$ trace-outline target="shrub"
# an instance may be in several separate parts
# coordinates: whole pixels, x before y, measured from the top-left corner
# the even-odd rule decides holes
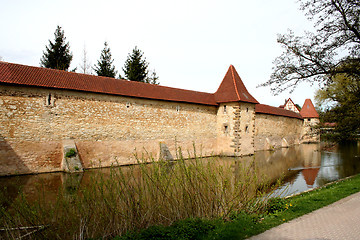
[[[285,199],[281,198],[270,198],[267,203],[266,208],[266,212],[270,214],[273,214],[277,212],[281,212],[287,209],[288,207],[287,201]]]
[[[65,155],[66,158],[70,158],[76,156],[76,150],[73,148],[72,148],[68,150]]]

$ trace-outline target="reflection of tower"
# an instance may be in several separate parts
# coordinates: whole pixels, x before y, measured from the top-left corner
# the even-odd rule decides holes
[[[302,171],[302,174],[304,178],[308,188],[312,188],[314,184],[320,168],[321,166],[321,153],[319,150],[319,144],[303,144],[302,147],[303,164],[304,168]]]
[[[321,165],[321,153],[319,150],[320,145],[318,144],[302,144],[301,147],[301,153],[303,161],[303,164],[304,168],[313,167],[320,167]]]
[[[302,170],[302,174],[306,182],[308,188],[312,188],[314,184],[320,168],[307,168]]]

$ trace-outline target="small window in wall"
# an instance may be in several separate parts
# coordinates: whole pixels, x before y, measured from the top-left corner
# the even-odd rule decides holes
[[[311,121],[311,119],[309,118],[306,120]]]
[[[46,97],[46,106],[54,106],[54,97],[50,94],[49,93]]]
[[[246,108],[246,112],[248,112],[248,110],[250,109]]]
[[[245,132],[248,133],[249,131],[249,127],[247,125],[245,128]]]
[[[180,110],[180,106],[178,104],[176,107],[176,111],[179,112]]]
[[[228,135],[229,131],[229,126],[226,124],[224,124],[223,129],[225,135]]]
[[[128,101],[126,104],[126,108],[129,108],[130,107],[130,103]]]
[[[47,105],[51,105],[51,94],[49,94],[47,98]]]
[[[227,106],[225,104],[223,108],[223,113],[226,114],[227,112]]]

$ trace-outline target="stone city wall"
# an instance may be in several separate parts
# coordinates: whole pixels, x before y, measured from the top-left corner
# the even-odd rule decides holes
[[[301,119],[287,117],[283,116],[279,116],[264,114],[257,113],[255,119],[255,136],[254,143],[255,151],[264,150],[268,150],[276,148],[285,147],[299,143],[303,126],[303,120]]]
[[[176,148],[181,147],[184,157],[194,157],[194,143],[197,155],[205,156],[222,154],[233,156],[248,155],[260,150],[265,150],[298,144],[303,126],[303,120],[294,118],[264,114],[255,114],[255,105],[247,103],[229,103],[212,106],[135,98],[85,92],[13,86],[1,86],[0,91],[0,159],[0,175],[8,175],[60,171],[64,170],[63,165],[65,142],[73,142],[76,146],[82,167],[87,168],[104,167],[114,165],[123,165],[137,163],[135,155],[141,158],[143,154],[157,160],[160,154],[160,143],[165,143],[173,156],[177,157]]]
[[[35,88],[25,88],[9,86],[1,86],[0,91],[0,152],[0,175],[60,171],[63,154],[62,146],[64,140],[72,139],[75,143],[84,168],[136,163],[135,153],[151,155],[156,161],[159,155],[159,143],[161,142],[167,145],[174,157],[176,156],[176,146],[181,147],[186,157],[193,154],[193,146],[195,142],[197,154],[207,155],[216,154],[216,117],[217,107],[201,105],[134,98],[82,92]]]

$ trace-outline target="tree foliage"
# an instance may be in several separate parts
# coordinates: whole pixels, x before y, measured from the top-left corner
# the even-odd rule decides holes
[[[159,83],[158,78],[159,80],[159,78],[156,73],[155,70],[151,70],[153,71],[149,71],[145,80],[145,83],[148,83],[158,85]]]
[[[49,40],[49,46],[46,46],[46,50],[44,52],[43,50],[43,55],[40,61],[40,66],[47,68],[57,69],[62,70],[68,70],[73,57],[71,52],[70,51],[70,47],[68,41],[66,44],[66,39],[64,35],[64,32],[59,25],[57,28],[54,34],[55,38],[54,42],[53,42]]]
[[[108,44],[105,40],[104,44],[104,48],[101,53],[100,58],[101,59],[97,61],[97,65],[94,66],[94,70],[98,76],[103,76],[108,77],[115,78],[117,71],[115,70],[115,66],[113,66],[113,61],[111,51],[109,47],[108,48]]]
[[[340,73],[335,75],[331,76],[331,79],[328,79],[328,84],[316,92],[316,98],[317,102],[321,105],[327,104],[344,105],[351,103],[351,104],[356,103],[360,103],[360,77],[353,75],[349,75],[344,73]],[[344,63],[345,65],[353,63]]]
[[[360,128],[360,77],[356,75],[351,75],[344,73],[340,73],[331,76],[328,80],[329,84],[317,91],[315,97],[318,104],[328,106],[324,114],[322,114],[323,121],[328,122],[336,122],[336,140],[346,140],[354,138],[356,133],[358,135]],[[357,61],[346,61],[338,68],[342,69],[347,68],[355,68],[360,69]]]
[[[148,69],[149,63],[147,62],[145,57],[143,57],[143,52],[137,48],[137,46],[135,46],[134,50],[133,48],[131,55],[129,52],[129,54],[123,68],[124,73],[127,80],[134,81],[149,83],[154,84],[159,84],[158,80],[158,76],[156,74],[155,70],[153,71],[149,71]]]
[[[315,23],[316,32],[306,32],[304,36],[296,36],[293,31],[289,30],[287,34],[278,35],[278,41],[284,49],[283,53],[275,59],[272,73],[269,80],[259,86],[271,86],[272,92],[279,93],[287,89],[294,89],[298,83],[306,81],[313,83],[317,82],[327,84],[326,80],[331,79],[323,76],[334,76],[340,73],[350,76],[355,75],[360,76],[359,68],[354,68],[343,63],[350,60],[358,65],[360,61],[360,29],[359,25],[360,7],[360,0],[300,0],[301,4],[301,10],[305,11],[309,19]]]

